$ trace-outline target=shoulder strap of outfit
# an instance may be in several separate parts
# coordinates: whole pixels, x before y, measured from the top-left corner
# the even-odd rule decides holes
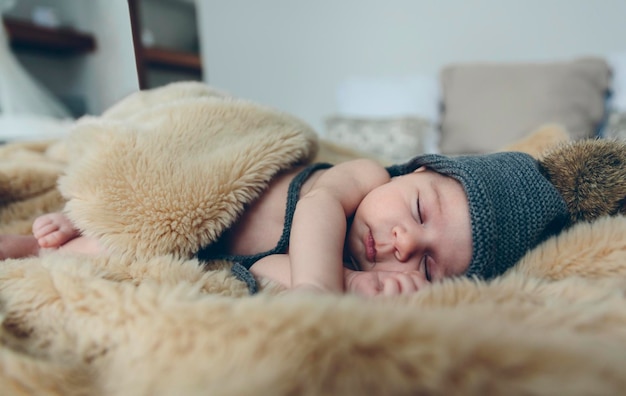
[[[300,197],[300,191],[304,183],[310,176],[315,171],[332,167],[332,164],[324,163],[315,163],[306,167],[292,179],[289,185],[288,190],[285,214],[285,219],[282,234],[277,244],[273,249],[260,253],[252,255],[241,255],[223,254],[211,255],[209,247],[202,248],[196,255],[198,259],[202,261],[215,260],[225,260],[233,262],[232,273],[239,279],[246,283],[251,294],[256,293],[257,289],[256,281],[249,270],[252,265],[259,260],[267,256],[275,254],[285,254],[288,250],[291,228],[295,211],[296,205]]]

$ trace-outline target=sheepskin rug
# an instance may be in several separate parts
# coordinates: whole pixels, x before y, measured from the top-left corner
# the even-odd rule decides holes
[[[557,126],[548,126],[513,148],[537,155],[547,176],[560,185],[572,212],[572,226],[529,252],[506,274],[489,282],[463,278],[445,280],[410,296],[365,299],[351,295],[313,295],[284,293],[273,283],[261,280],[262,292],[250,297],[244,284],[230,275],[230,262],[199,263],[192,254],[231,225],[249,202],[259,196],[276,173],[295,164],[321,159],[326,154],[339,159],[354,157],[357,153],[319,143],[313,130],[294,117],[257,104],[234,98],[199,83],[179,83],[129,96],[101,116],[78,119],[70,139],[63,141],[11,144],[0,147],[0,233],[28,233],[34,217],[46,212],[63,209],[85,234],[98,237],[112,254],[90,257],[47,250],[39,257],[0,261],[1,340],[0,349],[0,390],[6,395],[386,395],[589,395],[616,395],[626,390],[626,217],[622,217],[624,199],[626,146],[616,141],[563,142],[568,135]],[[558,145],[547,151],[537,146],[541,139]],[[594,160],[595,171],[579,165]]]

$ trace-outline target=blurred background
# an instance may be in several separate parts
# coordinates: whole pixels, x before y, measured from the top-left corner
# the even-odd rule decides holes
[[[395,121],[394,125],[382,123],[382,128],[420,128],[412,121],[427,120],[434,135],[442,123],[442,108],[447,96],[442,90],[442,73],[449,66],[480,63],[513,64],[568,62],[587,57],[603,58],[611,68],[611,93],[618,93],[626,72],[626,23],[626,0],[476,0],[463,2],[456,0],[321,0],[313,1],[265,0],[1,0],[10,51],[24,72],[74,117],[84,114],[99,114],[128,93],[181,80],[201,80],[235,95],[273,106],[302,118],[322,135],[341,139],[346,130],[378,127],[372,121]],[[421,137],[421,150],[437,151],[438,137]],[[11,79],[6,70],[0,79]],[[607,95],[607,102],[621,95]],[[4,83],[3,96],[10,95]],[[356,121],[370,121],[364,126]]]

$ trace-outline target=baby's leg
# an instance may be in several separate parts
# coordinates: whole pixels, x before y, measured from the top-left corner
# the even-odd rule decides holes
[[[79,232],[67,217],[60,213],[51,213],[38,217],[33,224],[33,236],[13,235],[0,235],[0,260],[11,258],[19,258],[38,255],[40,248],[60,248],[61,250],[88,254],[96,254],[103,250],[97,240],[80,236]]]
[[[79,232],[67,217],[61,213],[49,213],[39,217],[34,221],[32,231],[40,247],[45,248],[57,248],[65,244],[69,241],[79,236]]]
[[[37,256],[39,249],[39,245],[35,237],[28,235],[29,236],[21,235],[0,235],[0,260],[3,260],[11,258],[20,258],[30,256]]]
[[[72,239],[59,248],[59,250],[85,254],[96,254],[104,251],[104,250],[98,241],[95,239],[83,236],[80,236]]]

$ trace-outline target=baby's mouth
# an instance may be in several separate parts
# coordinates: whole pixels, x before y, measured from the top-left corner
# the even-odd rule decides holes
[[[365,242],[366,256],[368,260],[372,263],[376,263],[376,254],[375,241],[372,235],[371,231],[366,235]]]

